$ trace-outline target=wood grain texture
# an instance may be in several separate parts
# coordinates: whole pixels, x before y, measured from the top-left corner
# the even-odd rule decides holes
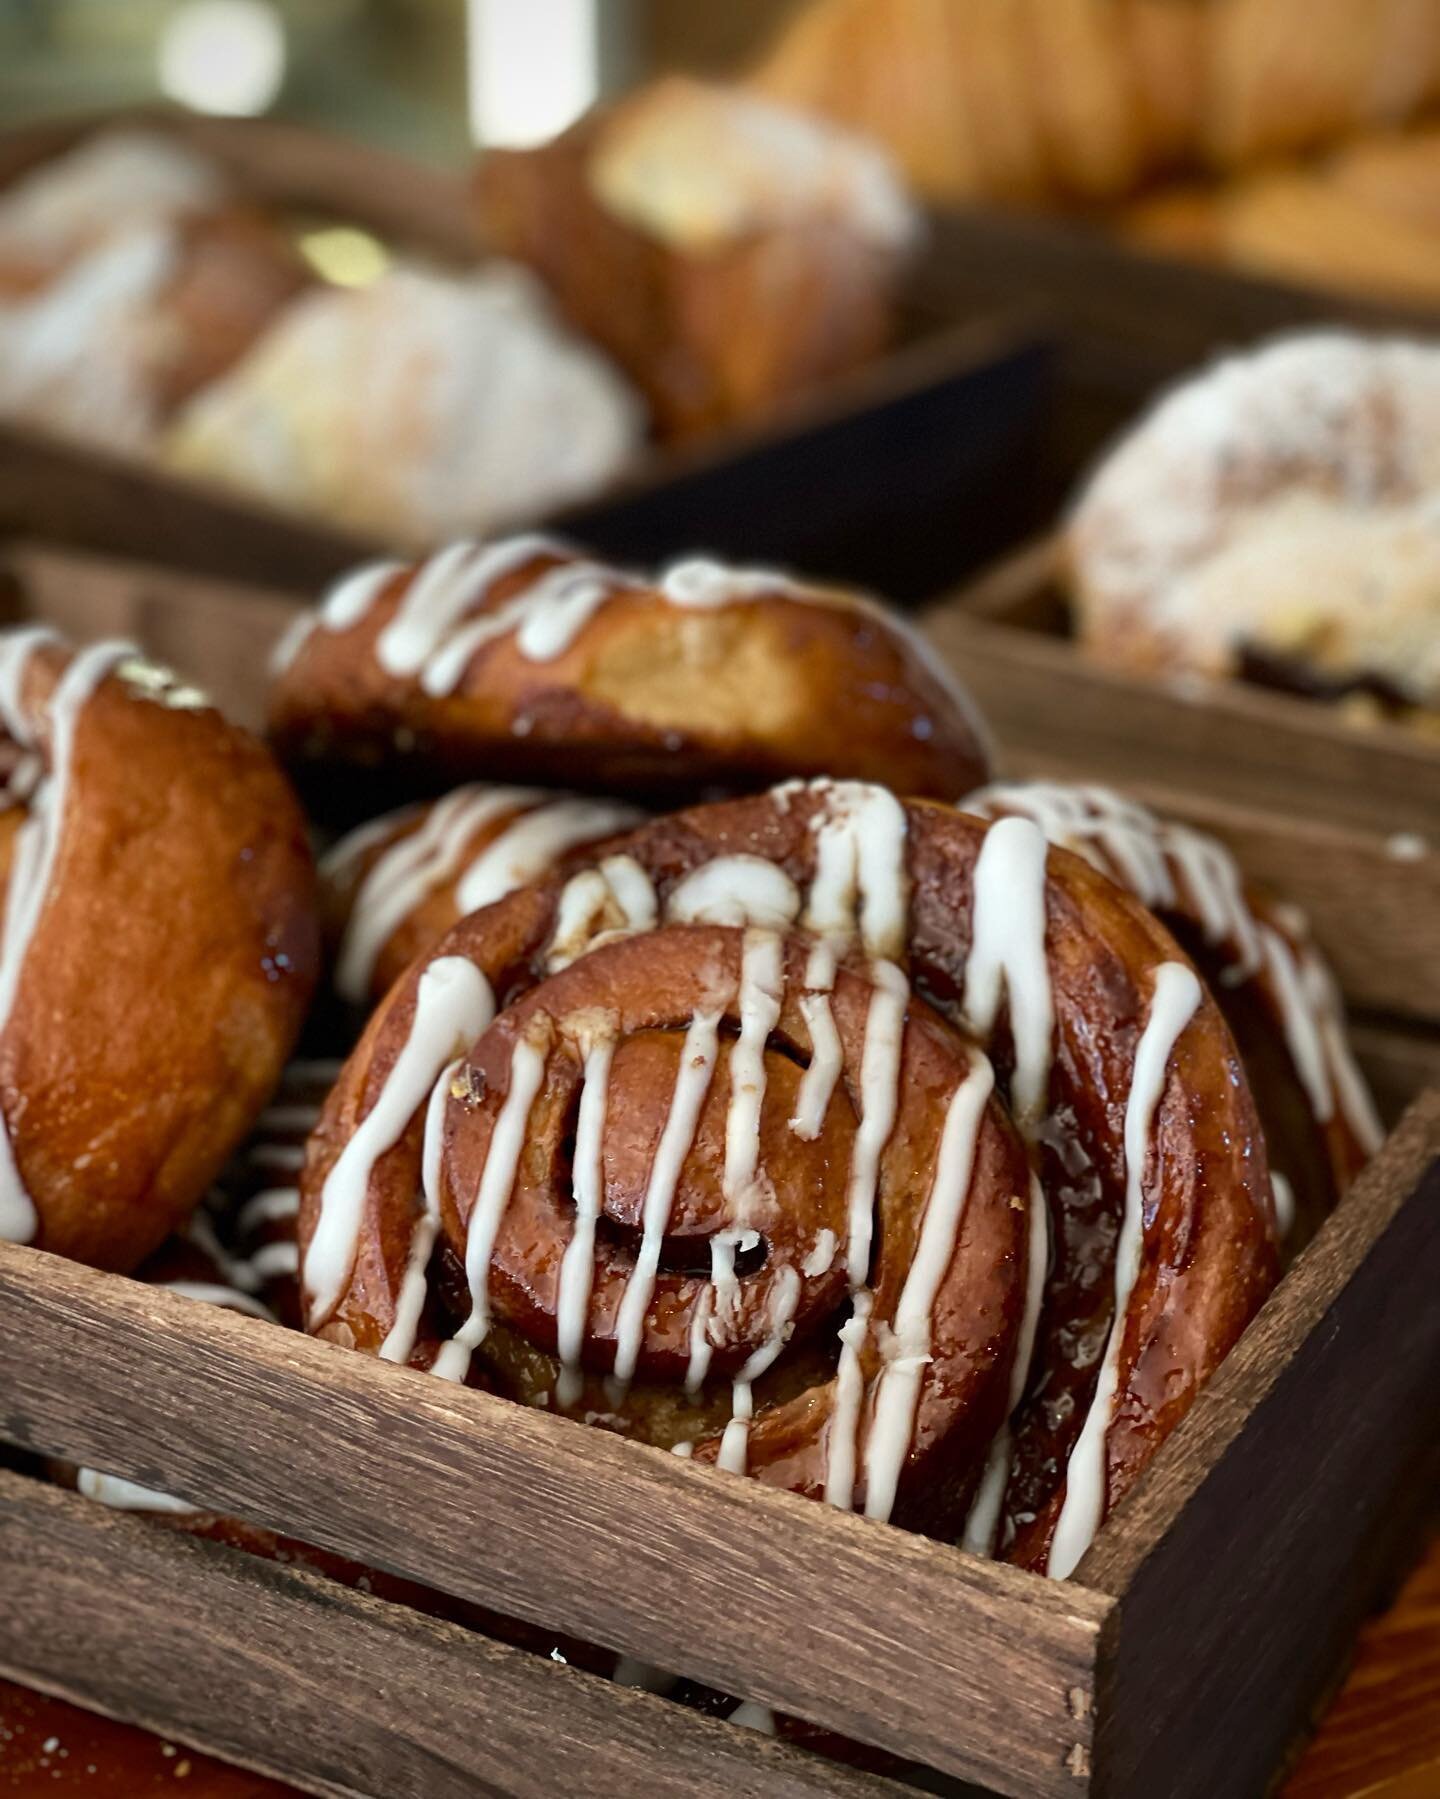
[[[791,1796],[835,1794],[842,1799],[879,1799],[903,1791],[889,1781],[843,1769],[761,1735],[394,1606],[316,1575],[163,1529],[19,1476],[0,1473],[0,1561],[6,1570],[0,1666],[47,1689],[163,1730],[167,1736],[326,1795],[368,1794],[381,1799],[467,1799],[477,1794],[569,1799],[578,1792]]]
[[[1440,1438],[1434,1394],[1440,1363],[1440,1091],[1418,1099],[1383,1151],[1281,1284],[1080,1566],[1079,1579],[1124,1598],[1105,1636],[1096,1749],[1097,1785],[1104,1793],[1185,1795],[1261,1792],[1342,1663],[1353,1632],[1404,1558],[1433,1507]]]
[[[1088,1752],[1091,1716],[1075,1717],[1074,1692],[1089,1693],[1099,1630],[1112,1602],[1074,1586],[1063,1586],[573,1423],[136,1283],[103,1276],[34,1251],[0,1244],[0,1438],[140,1481],[539,1624],[551,1625],[1008,1793],[1073,1793],[1067,1759]],[[795,1652],[796,1621],[804,1620],[804,1653]]]
[[[1391,1608],[1362,1629],[1350,1675],[1281,1792],[1281,1799],[1432,1799],[1440,1790],[1440,1539],[1436,1539]]]
[[[1379,840],[1399,831],[1434,835],[1440,779],[1440,748],[1393,724],[1347,725],[1326,705],[1236,682],[1154,681],[1091,664],[1056,629],[1052,546],[1032,545],[923,614],[924,629],[974,694],[1007,759],[1024,772],[1038,766],[1125,785],[1141,768],[1156,785],[1195,792],[1238,805],[1365,832]]]

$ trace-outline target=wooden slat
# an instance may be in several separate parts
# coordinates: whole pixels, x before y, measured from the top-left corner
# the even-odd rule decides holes
[[[1025,1574],[606,1434],[140,1284],[98,1274],[35,1251],[0,1244],[0,1437],[116,1473],[470,1599],[640,1657],[1007,1793],[1074,1793],[1066,1759],[1086,1753],[1092,1722],[1087,1696],[1107,1598]]]
[[[1044,546],[1023,552],[972,587],[939,603],[923,615],[926,631],[972,691],[1012,768],[1035,767],[1126,785],[1140,769],[1155,783],[1273,812],[1283,818],[1306,817],[1384,837],[1394,833],[1434,833],[1440,797],[1440,749],[1395,724],[1350,725],[1323,704],[1234,682],[1150,680],[1091,664],[1065,638],[1026,627],[1025,619],[1049,615],[1044,595],[1051,554]]]
[[[1355,1629],[1434,1505],[1433,1475],[1440,1464],[1440,1418],[1434,1403],[1440,1355],[1440,1091],[1418,1100],[1380,1155],[1271,1298],[1081,1565],[1079,1579],[1124,1598],[1104,1642],[1096,1768],[1101,1792],[1185,1796],[1262,1791],[1320,1693],[1329,1689]]]
[[[578,1793],[689,1795],[882,1799],[905,1791],[892,1781],[842,1768],[787,1745],[330,1582],[324,1577],[181,1534],[0,1470],[0,1563],[5,1571],[0,1626],[0,1666],[9,1674],[90,1707],[153,1727],[171,1738],[326,1795],[374,1795],[379,1799],[468,1799],[477,1794],[569,1799]]]

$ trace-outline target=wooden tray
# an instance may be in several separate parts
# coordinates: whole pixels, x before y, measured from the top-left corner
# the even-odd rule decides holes
[[[1392,724],[1356,725],[1322,704],[1233,682],[1162,682],[1093,666],[1063,634],[1064,605],[1055,580],[1056,552],[1048,539],[1015,554],[924,615],[926,630],[973,692],[1013,773],[1063,769],[1068,776],[1120,784],[1212,830],[1231,843],[1249,873],[1304,905],[1355,1002],[1440,1021],[1440,746]]]
[[[741,520],[754,554],[779,554],[833,534],[840,519],[851,544],[894,542],[889,527],[898,502],[958,525],[973,548],[965,566],[976,567],[1035,524],[1021,476],[1046,392],[1046,354],[1014,306],[1004,327],[980,311],[938,312],[918,294],[902,306],[901,344],[892,354],[778,410],[760,425],[730,428],[691,448],[645,451],[602,500],[564,509],[542,522],[619,555],[648,554],[657,534],[673,528],[689,549],[711,540],[711,520],[733,527]],[[18,426],[0,424],[0,538],[20,534],[209,573],[306,589],[381,547],[356,533],[214,485]],[[286,213],[352,222],[413,253],[452,264],[475,262],[480,250],[464,178],[353,141],[270,120],[218,120],[154,108],[28,127],[0,134],[0,187],[99,129],[129,123],[173,132],[229,170],[240,192]],[[952,442],[950,466],[918,468],[912,445]],[[917,574],[913,592],[934,591],[935,581]]]
[[[127,1477],[811,1720],[944,1774],[1013,1795],[1193,1795],[1261,1790],[1335,1679],[1355,1625],[1411,1550],[1440,1457],[1433,1392],[1440,1364],[1440,1088],[1418,1097],[1374,1164],[1305,1252],[1068,1583],[1056,1583],[538,1412],[24,1248],[0,1245],[0,1439]],[[172,1533],[17,1475],[0,1474],[0,1671],[326,1794],[501,1794],[900,1794],[899,1785],[300,1572]],[[291,609],[283,597],[28,551],[26,609],[82,636],[128,630],[255,716],[262,654]],[[1438,1072],[1435,1045],[1372,1026],[1359,1045],[1390,1114]]]

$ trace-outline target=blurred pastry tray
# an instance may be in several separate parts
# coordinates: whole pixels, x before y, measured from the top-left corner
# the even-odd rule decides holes
[[[1020,321],[1001,325],[968,312],[960,322],[920,300],[901,302],[900,342],[892,352],[749,425],[725,430],[692,447],[648,450],[603,497],[541,522],[620,556],[642,552],[657,536],[702,543],[716,507],[756,556],[784,553],[801,561],[811,541],[829,542],[840,530],[853,557],[880,577],[895,521],[943,520],[982,556],[996,553],[1031,525],[1021,458],[1048,390],[1048,351]],[[225,576],[308,588],[382,546],[318,519],[27,427],[0,424],[0,538],[19,533]],[[227,168],[241,193],[297,217],[358,224],[391,245],[449,264],[478,262],[480,250],[463,175],[428,168],[358,142],[272,121],[204,119],[157,108],[0,133],[0,186],[104,126],[141,125],[173,132]],[[932,455],[937,441],[951,446],[944,467]]]
[[[1440,1047],[1415,1034],[1373,1025],[1356,1042],[1387,1118],[1414,1101],[1381,1153],[1279,1287],[1069,1582],[1053,1582],[541,1412],[19,1246],[0,1244],[0,1442],[119,1475],[797,1716],[949,1777],[1010,1795],[1111,1799],[1259,1791],[1293,1748],[1340,1669],[1358,1621],[1392,1581],[1429,1513],[1438,1458],[1433,1391],[1440,1362]],[[300,1570],[169,1530],[19,1474],[0,1471],[0,1672],[322,1793],[555,1796],[594,1791],[879,1799],[913,1789]],[[12,550],[9,610],[85,637],[129,633],[254,721],[263,708],[264,652],[293,615],[293,598],[252,588],[34,547]],[[1387,890],[1400,868],[1382,858],[1336,891],[1329,932],[1363,926],[1373,907],[1413,928]],[[1298,827],[1269,818],[1277,842]]]

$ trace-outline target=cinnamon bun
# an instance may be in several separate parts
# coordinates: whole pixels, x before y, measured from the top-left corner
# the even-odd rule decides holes
[[[653,581],[621,573],[545,537],[523,536],[488,544],[454,543],[417,564],[377,562],[345,578],[280,646],[270,704],[271,736],[296,773],[362,770],[371,804],[377,778],[416,789],[480,776],[610,791],[694,796],[707,790],[755,788],[783,776],[828,773],[880,780],[900,791],[936,795],[964,791],[983,775],[988,761],[982,726],[965,695],[917,634],[874,602],[763,570],[733,570],[697,557],[674,565]]]
[[[5,910],[0,955],[0,1235],[123,1272],[135,1266],[189,1215],[258,1114],[278,1077],[315,985],[318,957],[313,868],[299,807],[264,747],[213,711],[203,695],[118,642],[71,651],[46,627],[0,633],[0,750],[5,778],[0,838]]]
[[[302,1173],[301,1264],[309,1329],[368,1353],[466,1379],[756,1478],[1066,1574],[1274,1283],[1278,1237],[1263,1142],[1235,1042],[1181,948],[1135,899],[1020,817],[983,821],[856,783],[817,781],[665,818],[459,922],[383,999],[325,1107]]]

